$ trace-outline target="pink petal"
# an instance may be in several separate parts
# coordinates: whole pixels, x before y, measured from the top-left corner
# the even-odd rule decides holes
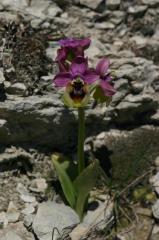
[[[100,85],[103,90],[105,95],[107,96],[111,96],[115,94],[116,92],[115,88],[109,83],[109,82],[101,80],[100,83]]]
[[[85,73],[84,77],[84,81],[88,84],[91,84],[96,81],[99,80],[100,76],[97,74],[95,70],[89,70]]]
[[[91,42],[92,41],[88,38],[84,38],[86,39],[80,39],[79,41],[81,46],[85,49],[89,47]]]
[[[67,50],[65,48],[61,48],[57,50],[57,56],[55,60],[58,61],[65,60],[67,55]]]
[[[71,68],[71,71],[74,76],[79,75],[83,75],[86,71],[88,67],[88,60],[82,57],[78,57],[76,58],[75,58],[72,64],[70,70]]]
[[[68,82],[72,80],[72,75],[69,73],[60,73],[56,75],[53,82],[54,82],[55,86],[60,87],[65,87],[68,83]]]
[[[96,68],[97,73],[101,75],[102,76],[104,76],[106,74],[110,64],[110,61],[108,59],[104,58],[100,60],[97,65]]]

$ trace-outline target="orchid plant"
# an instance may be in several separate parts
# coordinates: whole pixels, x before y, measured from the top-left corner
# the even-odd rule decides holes
[[[93,98],[95,105],[106,102],[107,105],[115,93],[114,87],[112,83],[112,78],[109,72],[110,61],[106,58],[102,58],[97,64],[96,68],[89,67],[88,57],[85,56],[85,50],[89,48],[91,41],[90,39],[72,39],[64,39],[59,41],[60,47],[57,52],[57,56],[55,60],[58,66],[59,71],[54,78],[53,83],[56,87],[62,89],[61,99],[67,107],[77,108],[78,112],[78,119],[79,123],[78,128],[78,135],[77,158],[77,164],[70,161],[62,156],[57,154],[52,156],[52,160],[54,165],[66,199],[70,206],[76,211],[82,221],[88,201],[88,197],[91,190],[95,185],[96,181],[99,176],[99,164],[97,160],[87,166],[85,165],[84,152],[85,126],[85,107]]]

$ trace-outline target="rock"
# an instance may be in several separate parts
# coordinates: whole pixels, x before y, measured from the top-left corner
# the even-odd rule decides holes
[[[113,220],[112,212],[113,210],[113,203],[108,199],[104,202],[99,202],[98,201],[99,205],[95,210],[89,211],[87,213],[83,220],[83,222],[78,225],[73,230],[70,234],[71,239],[74,240],[79,240],[84,237],[87,232],[91,229],[94,228],[97,230],[103,230],[108,224],[108,220],[109,222],[111,218]]]
[[[149,179],[151,180],[149,180],[155,190],[155,191],[159,196],[159,172],[157,172],[155,176],[154,174],[154,176]]]
[[[31,25],[33,29],[39,29],[42,22],[42,19],[34,18],[36,19],[31,20]]]
[[[106,2],[106,6],[109,8],[107,9],[114,10],[118,9],[121,3],[121,0],[107,0]]]
[[[17,191],[20,193],[20,197],[24,202],[28,203],[32,203],[36,202],[36,198],[30,194],[26,188],[23,184],[19,183],[17,187]]]
[[[116,25],[123,23],[121,22],[124,21],[125,15],[126,14],[122,11],[118,10],[116,11],[111,12],[110,21],[111,22]]]
[[[7,88],[6,89],[7,93],[11,94],[20,95],[18,96],[23,96],[25,93],[27,89],[25,85],[26,84],[20,83],[15,83],[11,85]]]
[[[6,215],[7,218],[9,223],[14,223],[18,221],[20,216],[20,214],[17,209],[13,202],[11,201],[9,204]]]
[[[141,0],[141,3],[147,5],[152,6],[159,5],[159,0],[150,0],[152,1],[146,0]]]
[[[32,234],[29,231],[28,233],[25,227],[24,227],[22,222],[17,222],[19,223],[11,224],[4,229],[2,230],[0,230],[0,239],[3,240],[32,240],[34,239]]]
[[[0,228],[6,227],[8,224],[8,220],[6,214],[6,212],[1,212],[0,215]]]
[[[45,192],[45,190],[46,190],[48,186],[45,179],[41,178],[40,178],[33,180],[30,187],[29,188],[31,191],[36,192]]]
[[[28,203],[32,203],[36,201],[36,198],[35,197],[30,195],[23,194],[21,195],[20,196],[20,197],[24,202]]]
[[[146,169],[149,170],[150,165],[154,164],[154,160],[159,154],[159,127],[148,126],[144,126],[125,131],[126,130],[119,130],[103,131],[101,135],[97,135],[91,138],[89,138],[85,141],[85,145],[86,153],[89,154],[90,152],[90,158],[92,155],[100,161],[100,163],[108,177],[111,177],[113,180],[112,184],[118,184],[118,186],[125,186],[146,171]],[[146,147],[149,146],[149,148]]]
[[[26,7],[27,7],[27,0],[16,1],[8,0],[1,0],[1,5],[2,5],[4,9],[11,10],[18,10],[16,9],[20,10]]]
[[[62,9],[56,5],[55,6],[55,2],[54,4],[49,6],[46,12],[46,15],[50,18],[52,19],[53,18],[61,14],[62,13]]]
[[[152,207],[153,216],[154,216],[156,220],[159,220],[159,198]]]
[[[101,23],[97,23],[95,24],[95,28],[102,30],[105,30],[103,29],[108,30],[110,29],[110,30],[115,28],[115,25],[113,23],[109,22],[103,22]]]
[[[135,6],[130,6],[128,9],[128,13],[139,17],[139,16],[143,16],[143,15],[146,11],[148,7],[144,5],[137,5]]]
[[[136,213],[143,216],[150,217],[152,216],[152,211],[148,208],[143,208],[139,207],[141,208],[137,207],[135,211]]]
[[[84,5],[91,9],[96,10],[98,8],[102,1],[100,0],[95,0],[97,1],[91,0],[79,0],[80,4],[83,5]]]
[[[36,215],[30,214],[29,215],[27,214],[24,218],[24,225],[26,228],[30,228],[34,220],[35,216]]]
[[[159,226],[156,224],[155,224],[152,231],[151,240],[158,240],[159,236]]]
[[[21,211],[22,214],[27,215],[33,214],[35,211],[34,205],[33,207],[30,203],[29,205],[25,206],[27,207]]]
[[[39,240],[50,239],[51,239],[53,229],[58,229],[59,233],[62,234],[63,229],[69,227],[71,227],[70,228],[79,223],[79,219],[75,212],[69,207],[64,205],[65,204],[58,204],[54,202],[45,202],[41,204],[40,204],[38,209],[37,214],[34,219],[32,227]],[[57,239],[59,235],[57,231],[56,232],[55,230],[54,239]]]

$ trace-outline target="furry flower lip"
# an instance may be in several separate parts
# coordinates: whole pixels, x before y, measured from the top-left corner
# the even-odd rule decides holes
[[[55,86],[60,87],[66,87],[66,90],[69,94],[70,98],[75,101],[82,101],[83,99],[86,95],[88,93],[87,86],[93,83],[98,80],[98,74],[96,74],[95,70],[91,69],[88,68],[88,61],[86,58],[80,57],[76,57],[78,58],[75,58],[70,67],[70,70],[67,72],[61,72],[55,76],[54,81]]]

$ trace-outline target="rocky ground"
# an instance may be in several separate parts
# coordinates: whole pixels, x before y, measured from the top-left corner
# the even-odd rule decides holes
[[[86,220],[85,226],[78,225],[70,235],[72,239],[111,239],[154,240],[159,238],[159,227],[157,223],[159,217],[159,203],[153,191],[159,194],[158,186],[159,180],[158,168],[159,144],[159,9],[159,0],[55,0],[0,0],[0,229],[0,240],[31,240],[51,240],[53,226],[61,230],[69,227],[78,223],[77,217],[65,206],[61,204],[63,222],[63,226],[59,225],[58,220],[54,226],[52,220],[56,215],[54,209],[60,206],[49,205],[51,200],[61,201],[57,193],[58,186],[49,155],[55,151],[60,151],[75,158],[77,138],[77,116],[76,111],[65,108],[58,98],[58,94],[52,84],[53,77],[56,72],[56,66],[53,60],[56,54],[58,40],[64,37],[91,37],[92,45],[88,52],[93,66],[101,56],[108,56],[111,61],[111,70],[114,74],[117,92],[114,96],[110,107],[102,106],[93,109],[89,107],[86,112],[87,136],[85,148],[88,159],[93,157],[99,159],[104,170],[113,193],[119,190],[122,194],[120,215],[125,216],[123,226],[114,227],[114,220],[111,220],[112,215],[108,213],[108,218],[102,218],[106,225],[97,229],[95,224]],[[103,183],[100,187],[100,199],[103,195],[99,210],[103,212],[108,201],[105,188]],[[126,201],[129,201],[132,210],[125,208]],[[45,218],[44,212],[48,213],[52,212],[49,219]],[[68,239],[67,232],[60,239]],[[64,218],[70,215],[70,220]]]

